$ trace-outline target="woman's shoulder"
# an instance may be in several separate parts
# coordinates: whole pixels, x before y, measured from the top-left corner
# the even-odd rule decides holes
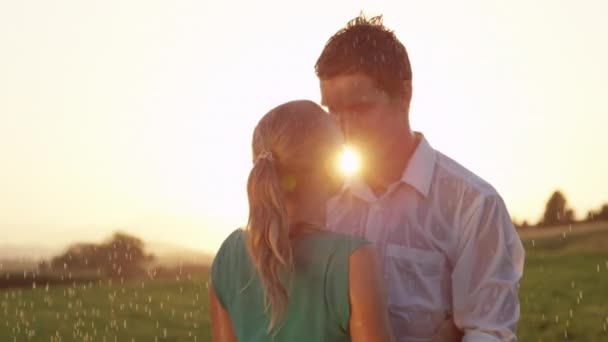
[[[211,274],[212,278],[217,278],[219,281],[220,276],[226,274],[225,270],[232,270],[237,266],[241,264],[240,262],[245,249],[245,232],[242,228],[237,228],[224,240],[214,257],[211,267]]]
[[[361,237],[353,235],[342,233],[330,231],[325,231],[324,234],[326,238],[331,239],[335,241],[342,242],[340,241],[351,242],[367,243],[369,242],[365,239]]]
[[[243,254],[244,231],[240,228],[235,230],[223,241],[212,262],[210,276],[216,296],[224,308],[228,307],[231,294],[234,292],[234,281],[232,277],[235,272],[239,272],[242,266],[242,252]]]
[[[317,235],[317,239],[320,243],[325,244],[336,250],[341,250],[349,254],[350,254],[360,247],[370,243],[368,241],[360,237],[355,236],[346,234],[327,231],[322,233]]]
[[[244,241],[246,233],[245,230],[239,227],[240,228],[235,229],[226,239],[224,243],[229,244],[239,243],[243,241]]]
[[[235,249],[241,249],[245,241],[245,236],[246,232],[241,228],[237,228],[231,233],[226,238],[222,243],[215,257],[228,253],[233,253]]]

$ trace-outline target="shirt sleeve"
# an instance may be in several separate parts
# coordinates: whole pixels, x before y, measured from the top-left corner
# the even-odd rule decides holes
[[[520,313],[518,294],[519,281],[523,273],[524,259],[525,253],[520,239],[513,225],[504,203],[498,194],[482,196],[464,224],[460,237],[452,278],[454,320],[456,325],[466,333],[462,342],[503,341],[517,341],[516,328]]]

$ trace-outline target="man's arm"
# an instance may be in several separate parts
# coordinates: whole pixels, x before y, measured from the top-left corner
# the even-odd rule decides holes
[[[482,197],[470,212],[460,232],[458,247],[452,277],[452,284],[454,320],[457,327],[465,333],[463,342],[500,341],[516,341],[516,327],[519,315],[518,283],[523,273],[524,257],[525,253],[518,235],[512,223],[504,203],[498,194]]]

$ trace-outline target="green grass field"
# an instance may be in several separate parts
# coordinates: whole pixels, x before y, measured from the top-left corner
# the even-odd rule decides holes
[[[160,280],[126,284],[91,283],[66,287],[4,290],[0,292],[0,341],[47,341],[51,342],[66,341],[210,341],[209,318],[207,291],[207,276],[173,281]]]
[[[159,280],[126,284],[108,284],[108,281],[63,287],[49,288],[42,286],[30,289],[0,290],[0,341],[108,341],[210,341],[207,289],[207,276],[200,277],[171,280]],[[519,326],[520,341],[608,341],[608,228],[582,233],[565,229],[549,236],[535,239],[528,236],[524,242],[527,253],[525,274],[520,291],[522,317]]]
[[[575,226],[571,231],[566,227],[553,236],[536,239],[529,238],[524,241],[526,252],[526,265],[520,290],[521,316],[518,332],[521,341],[608,341],[608,228],[591,232],[577,233]]]

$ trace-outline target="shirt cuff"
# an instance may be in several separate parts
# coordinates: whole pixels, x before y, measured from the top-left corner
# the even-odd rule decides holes
[[[465,335],[462,341],[463,342],[503,342],[503,341],[495,336],[483,332],[477,331],[466,331]]]

